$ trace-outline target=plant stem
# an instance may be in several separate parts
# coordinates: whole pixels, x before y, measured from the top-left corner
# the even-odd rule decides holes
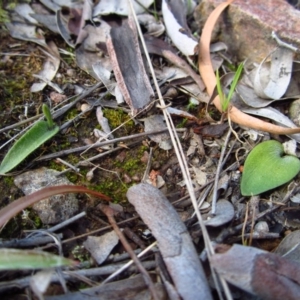
[[[52,118],[51,112],[49,108],[46,104],[43,104],[42,109],[44,114],[47,121],[49,130],[51,130],[55,125],[55,124]]]

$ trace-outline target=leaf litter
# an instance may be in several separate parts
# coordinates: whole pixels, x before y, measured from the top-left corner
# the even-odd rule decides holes
[[[96,6],[90,1],[78,2],[40,1],[40,3],[15,6],[13,17],[5,24],[13,38],[34,43],[42,47],[38,50],[44,57],[44,67],[39,63],[41,70],[31,92],[41,96],[41,89],[47,99],[38,98],[16,127],[34,121],[26,118],[35,116],[41,103],[49,100],[52,91],[68,96],[60,102],[52,101],[53,114],[60,127],[60,133],[17,168],[22,172],[29,167],[33,173],[35,165],[56,169],[55,178],[66,173],[73,183],[95,189],[116,200],[119,195],[118,201],[127,208],[126,212],[104,209],[96,210],[99,199],[82,197],[79,206],[88,213],[82,225],[68,229],[74,237],[65,237],[58,243],[62,248],[75,242],[82,245],[87,236],[109,229],[107,219],[121,237],[113,217],[122,222],[132,219],[131,227],[137,233],[148,226],[154,235],[147,243],[150,253],[159,249],[179,296],[189,299],[200,286],[204,299],[210,299],[211,291],[199,260],[194,258],[199,270],[191,278],[181,273],[186,251],[195,253],[204,250],[213,266],[222,275],[215,285],[220,296],[220,282],[228,300],[232,297],[224,279],[232,282],[228,261],[220,265],[209,237],[213,226],[220,232],[216,242],[230,244],[230,238],[255,244],[256,248],[249,248],[251,253],[271,246],[257,242],[282,234],[295,221],[284,209],[296,210],[298,205],[296,198],[298,190],[290,184],[263,194],[257,212],[248,207],[247,198],[241,196],[240,175],[246,156],[255,145],[271,138],[267,133],[288,135],[294,141],[299,142],[299,129],[286,115],[284,109],[299,94],[293,73],[293,53],[278,37],[279,47],[257,67],[251,71],[252,83],[245,71],[227,113],[222,112],[219,97],[212,99],[217,111],[208,103],[216,84],[215,70],[219,68],[223,73],[230,73],[227,57],[229,50],[224,44],[210,47],[211,32],[219,15],[232,1],[224,2],[212,13],[202,31],[198,48],[198,38],[193,36],[186,20],[188,8],[180,1],[170,4],[164,0],[162,6],[162,16],[153,11],[152,0],[144,4],[134,2],[140,25],[156,37],[145,37],[146,46],[142,46],[143,42],[127,2],[100,1]],[[146,272],[139,264],[130,245],[120,237],[121,242],[108,246],[106,256],[112,253],[111,258],[104,258],[96,264],[100,276],[108,276],[112,271],[104,271],[103,262],[110,262],[116,271],[120,266],[116,255],[126,249],[142,273]],[[283,215],[290,221],[280,223],[281,229],[257,232],[260,222],[269,223],[262,213],[282,209],[276,216],[276,221]],[[248,283],[241,280],[237,287],[258,296],[271,298],[277,293],[271,288],[269,294],[255,285],[245,289]],[[9,126],[13,124],[12,120],[3,126],[1,141],[6,142],[14,133]],[[84,264],[87,260],[86,254],[79,255],[68,246],[69,256]],[[3,215],[2,226],[20,210],[12,204],[10,213]],[[153,298],[159,299],[153,284],[147,278],[144,290],[148,288]],[[138,220],[124,196],[128,190],[128,200],[134,204],[144,223]],[[168,96],[168,103],[162,98],[161,91],[176,90],[176,96]],[[52,287],[50,282],[42,291],[31,285],[38,298]],[[198,49],[200,77],[195,70],[195,62],[191,56],[197,54]],[[21,116],[18,106],[23,108],[25,96],[13,110],[14,116]],[[164,24],[167,34],[180,52],[165,42]],[[141,244],[133,234],[128,236],[134,248]],[[191,244],[190,234],[195,242],[204,239],[205,248]],[[234,134],[227,142],[224,133],[229,127]],[[249,265],[254,267],[262,262],[252,256]],[[150,255],[145,268],[157,266]],[[245,246],[238,249],[232,246],[238,260]],[[32,201],[40,201],[44,191],[39,191]],[[145,202],[138,203],[139,198],[151,199],[148,209]],[[299,156],[294,142],[290,155]],[[285,260],[279,260],[281,264],[292,270],[292,266]],[[0,291],[10,290],[8,283],[0,285]],[[165,288],[172,283],[161,274]],[[84,101],[88,108],[78,113],[79,107]],[[49,44],[50,32],[59,33]],[[159,76],[160,90],[151,66]],[[154,18],[141,14],[146,11],[154,14]],[[280,125],[275,125],[258,117],[264,117]],[[147,51],[154,54],[146,63]],[[182,220],[178,216],[169,201],[177,208]],[[292,251],[297,250],[297,245],[287,245]],[[16,221],[11,220],[4,229],[8,229]],[[268,259],[278,259],[263,251]],[[73,91],[81,89],[82,95],[76,95]],[[92,273],[88,270],[83,275],[89,278]],[[42,29],[47,30],[47,44]],[[255,278],[259,283],[260,274],[254,273]],[[72,293],[67,293],[62,299],[72,297]],[[53,161],[57,152],[60,162]],[[27,201],[21,209],[25,209],[31,202]],[[267,269],[268,276],[273,276],[272,270]],[[286,290],[286,283],[282,282],[282,291]],[[166,238],[171,235],[175,237],[171,242]],[[188,38],[188,43],[182,43],[182,38]],[[55,179],[46,180],[50,186]],[[155,238],[159,244],[150,244]],[[175,250],[183,246],[182,253]],[[287,137],[282,137],[280,142],[286,141]],[[19,282],[11,280],[11,286]],[[214,123],[211,119],[224,121]],[[176,254],[169,256],[171,249]],[[90,288],[85,293],[94,293]],[[249,276],[245,268],[243,275]],[[9,104],[3,111],[9,111]],[[143,177],[147,183],[140,183]],[[217,276],[211,268],[211,275]],[[21,287],[31,286],[29,282]],[[122,281],[115,281],[120,287]],[[189,46],[182,50],[181,45]],[[103,148],[104,143],[111,146]]]

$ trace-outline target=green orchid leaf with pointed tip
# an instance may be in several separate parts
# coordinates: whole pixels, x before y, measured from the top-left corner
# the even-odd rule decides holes
[[[30,250],[22,250],[16,249],[4,248],[0,250],[0,270],[15,270],[36,269],[51,268],[55,267],[64,266],[74,266],[76,263],[73,261],[60,256],[54,255],[46,252]]]
[[[43,111],[45,115],[47,121],[42,120],[37,122],[18,140],[15,143],[12,147],[8,152],[1,163],[0,168],[0,175],[4,175],[6,173],[10,171],[18,165],[29,155],[38,148],[44,143],[55,135],[59,131],[59,127],[53,122],[51,114],[49,108],[45,105],[43,105]]]
[[[286,183],[295,177],[300,172],[300,161],[297,157],[290,155],[285,155],[282,144],[277,141],[272,140],[270,141],[262,142],[253,149],[248,156],[245,162],[241,182],[241,192],[243,196],[257,195],[282,185],[282,184]]]

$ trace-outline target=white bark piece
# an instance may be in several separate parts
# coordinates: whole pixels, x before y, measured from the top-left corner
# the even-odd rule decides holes
[[[176,12],[172,11],[170,6],[171,2],[166,0],[162,0],[162,10],[164,21],[167,31],[168,35],[171,39],[174,44],[184,55],[189,56],[195,55],[195,50],[198,46],[198,42],[193,38],[191,33],[186,24],[185,15],[186,17],[186,8],[184,4],[181,0],[176,0]],[[177,15],[180,14],[180,16]]]

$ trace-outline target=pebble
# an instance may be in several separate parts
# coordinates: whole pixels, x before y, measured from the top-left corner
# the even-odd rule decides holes
[[[54,224],[62,222],[68,219],[74,215],[78,210],[78,200],[75,195],[76,194],[69,194],[57,195],[40,201],[34,204],[33,208],[37,213],[44,225],[45,224]],[[14,182],[16,186],[22,190],[25,195],[28,195],[41,189],[47,186],[72,185],[72,184],[66,177],[62,176],[55,177],[59,172],[55,170],[49,169],[42,167],[42,168],[34,170],[29,171],[16,176]]]

